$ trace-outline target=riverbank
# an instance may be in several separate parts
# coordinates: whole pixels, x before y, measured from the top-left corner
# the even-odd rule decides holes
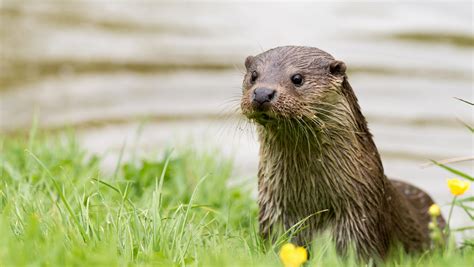
[[[76,265],[138,266],[278,266],[279,261],[276,253],[281,243],[271,246],[265,245],[258,235],[256,203],[251,193],[256,184],[254,180],[231,181],[233,166],[230,160],[222,159],[217,151],[211,150],[198,152],[191,149],[165,150],[149,156],[145,159],[132,156],[125,160],[121,156],[112,172],[103,172],[100,167],[102,158],[84,150],[78,142],[74,133],[64,132],[46,136],[33,130],[27,138],[0,137],[0,173],[1,177],[0,194],[0,266],[45,265],[53,266]],[[388,266],[467,266],[474,261],[474,251],[451,247],[446,251],[425,254],[421,257],[412,257],[403,254],[388,261]],[[356,263],[341,262],[336,256],[329,241],[322,239],[316,241],[309,266],[350,266]]]

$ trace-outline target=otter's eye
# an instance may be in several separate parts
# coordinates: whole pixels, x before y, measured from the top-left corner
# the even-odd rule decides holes
[[[291,80],[293,84],[298,86],[302,85],[303,81],[303,77],[299,74],[296,74],[292,76],[291,79]]]
[[[252,83],[255,82],[258,77],[258,73],[256,71],[252,71],[251,76],[251,81]]]

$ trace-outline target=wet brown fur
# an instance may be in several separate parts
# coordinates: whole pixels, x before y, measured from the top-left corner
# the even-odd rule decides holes
[[[388,180],[385,175],[380,157],[345,72],[345,64],[318,48],[287,46],[272,49],[254,57],[248,57],[245,63],[248,73],[244,76],[241,106],[243,114],[256,123],[260,146],[260,156],[258,176],[258,195],[260,232],[267,237],[275,228],[283,226],[286,230],[310,215],[302,230],[295,236],[295,242],[302,245],[310,243],[317,233],[324,231],[330,232],[340,253],[344,254],[349,246],[354,245],[358,254],[363,258],[385,258],[393,244],[399,243],[409,252],[425,250],[430,244],[428,225],[429,221],[428,208],[433,202],[429,196],[418,188],[402,182]],[[260,113],[252,104],[252,92],[259,87],[273,88],[278,92],[268,111]],[[292,84],[290,77],[297,73],[304,77],[304,84],[298,87]],[[251,71],[256,71],[259,75],[255,82],[250,81]],[[325,209],[329,211],[310,216]]]

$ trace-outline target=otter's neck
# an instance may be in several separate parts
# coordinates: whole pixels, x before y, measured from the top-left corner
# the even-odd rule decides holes
[[[317,121],[289,121],[257,127],[260,141],[259,191],[262,201],[269,202],[274,206],[288,214],[294,213],[294,218],[302,218],[313,212],[324,209],[331,209],[336,217],[344,210],[356,208],[365,210],[369,206],[379,204],[370,202],[382,198],[384,185],[384,179],[383,169],[380,158],[356,99],[349,84],[345,81],[346,91],[339,102],[331,105],[331,110],[321,115]],[[370,198],[360,197],[370,195]]]

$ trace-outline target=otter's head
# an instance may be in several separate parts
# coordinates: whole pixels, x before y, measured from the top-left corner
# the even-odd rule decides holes
[[[306,47],[286,46],[272,49],[255,56],[250,56],[245,60],[246,72],[243,82],[243,92],[241,102],[241,108],[244,115],[248,118],[265,127],[269,127],[290,121],[312,120],[319,115],[323,115],[341,103],[347,103],[346,95],[343,91],[346,67],[344,63],[336,60],[329,54],[316,48]]]

